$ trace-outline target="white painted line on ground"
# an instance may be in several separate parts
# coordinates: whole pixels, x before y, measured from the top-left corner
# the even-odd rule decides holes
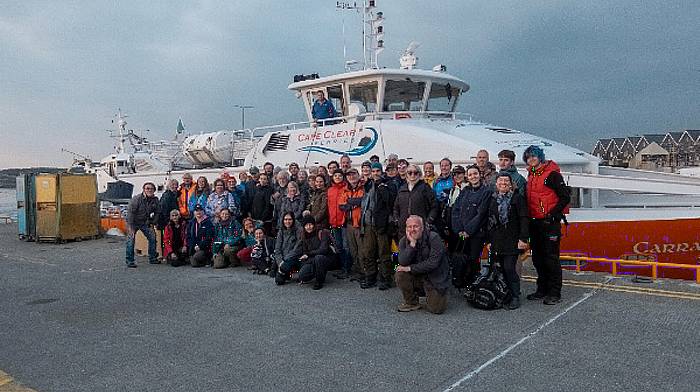
[[[545,328],[570,311],[593,296],[597,292],[599,288],[595,288],[592,290],[584,294],[582,298],[569,306],[559,313],[540,325],[533,331],[508,347],[475,369],[468,373],[463,377],[448,387],[442,392],[449,392],[454,390],[459,387],[465,382],[473,378],[486,368],[492,364],[505,356],[514,349],[523,343],[536,335]],[[613,278],[609,278],[602,284],[604,285],[610,282]]]

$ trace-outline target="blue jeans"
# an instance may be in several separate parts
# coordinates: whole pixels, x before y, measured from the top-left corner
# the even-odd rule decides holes
[[[342,270],[350,274],[353,262],[353,261],[346,243],[346,228],[331,228],[331,234],[333,237],[334,244],[337,248],[339,254]]]
[[[127,234],[126,247],[126,264],[134,264],[134,249],[136,232],[140,230],[144,235],[148,241],[148,246],[149,262],[154,262],[157,260],[156,239],[155,231],[148,225],[138,225],[140,226],[131,227],[131,233]]]

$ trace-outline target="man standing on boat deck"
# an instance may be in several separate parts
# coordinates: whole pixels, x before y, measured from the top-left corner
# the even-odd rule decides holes
[[[527,148],[523,155],[523,159],[528,166],[528,176],[526,188],[526,195],[530,220],[529,232],[533,263],[538,275],[536,292],[527,295],[527,300],[542,300],[547,305],[552,305],[560,303],[562,283],[562,275],[560,261],[561,222],[564,217],[564,212],[570,201],[569,192],[562,176],[558,165],[553,161],[545,159],[544,151],[540,147],[532,145]]]
[[[127,267],[132,268],[136,268],[136,264],[134,258],[134,244],[137,231],[141,231],[148,241],[148,247],[149,263],[154,264],[158,264],[156,245],[156,237],[153,227],[158,217],[159,198],[155,196],[156,185],[151,182],[146,182],[143,186],[143,192],[133,197],[130,201],[128,206],[127,225],[126,258]]]
[[[312,117],[316,124],[320,126],[325,125],[323,120],[326,119],[337,117],[336,111],[331,101],[325,98],[325,94],[323,90],[316,91],[316,100],[313,105],[312,110]]]
[[[182,182],[179,189],[178,200],[177,198],[178,206],[179,210],[182,218],[187,219],[191,218],[191,214],[189,210],[188,204],[190,197],[195,190],[196,185],[193,181],[193,176],[189,173],[184,173],[182,178]]]

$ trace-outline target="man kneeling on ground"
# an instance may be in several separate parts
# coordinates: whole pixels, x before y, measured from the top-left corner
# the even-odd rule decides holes
[[[420,216],[410,215],[406,222],[406,236],[400,240],[398,257],[399,265],[396,269],[395,280],[403,295],[403,301],[398,308],[401,313],[420,309],[418,298],[415,290],[423,288],[427,295],[426,310],[435,314],[442,314],[447,309],[447,291],[449,287],[449,269],[445,246],[439,235],[425,227],[423,220]]]
[[[214,227],[210,220],[205,213],[202,205],[196,204],[194,208],[194,218],[189,222],[187,243],[190,257],[190,264],[196,268],[211,264],[212,262],[212,247],[215,236]]]

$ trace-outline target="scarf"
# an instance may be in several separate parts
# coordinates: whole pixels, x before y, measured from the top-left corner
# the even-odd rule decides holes
[[[505,226],[508,222],[508,216],[509,206],[513,193],[514,192],[510,191],[504,194],[498,193],[497,192],[496,199],[498,206],[499,221]]]

